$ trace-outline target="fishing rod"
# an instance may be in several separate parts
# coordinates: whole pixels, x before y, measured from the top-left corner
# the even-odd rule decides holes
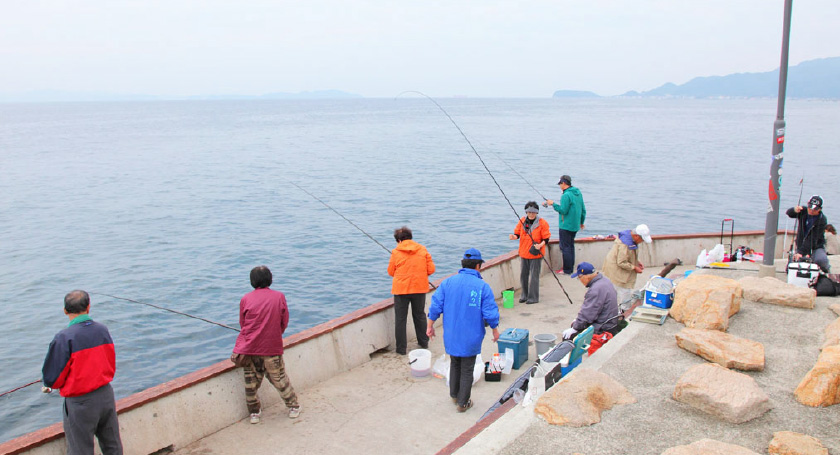
[[[240,332],[241,330],[234,327],[230,326],[204,318],[183,312],[156,305],[127,298],[117,296],[105,293],[93,292],[88,292],[90,294],[110,297],[116,299],[144,305],[177,314],[200,320],[212,324],[228,329]]]
[[[446,116],[459,132],[481,163],[484,168],[499,190],[509,206],[516,216],[523,229],[532,241],[532,245],[536,243],[531,233],[525,228],[523,218],[520,218],[518,213],[481,156],[477,151],[469,139],[460,127],[442,106],[435,100],[422,92],[416,91],[405,91],[396,96],[398,97],[406,93],[413,93],[418,94],[426,98],[436,105],[439,109]],[[546,257],[542,254],[542,259],[547,265],[549,270],[557,283],[571,304],[573,304],[572,300],[549,263]]]
[[[294,182],[289,181],[289,183],[296,187],[314,199],[339,216],[350,224],[385,250],[389,255],[393,252],[352,221],[343,215],[324,201]],[[437,287],[429,281],[428,283],[432,289],[437,289]]]
[[[496,155],[498,159],[502,161],[505,165],[525,182],[529,186],[544,200],[548,199],[522,175],[511,165],[501,157],[501,154],[490,151],[495,155]]]
[[[803,183],[804,181],[804,174],[799,183],[800,191],[799,198],[796,206],[800,206],[804,187]],[[788,261],[790,261],[794,251],[794,246],[796,242],[796,235],[795,233],[792,242],[789,249]],[[787,233],[787,225],[789,221],[790,217],[787,217],[784,237],[783,244],[786,243]],[[797,232],[798,228],[798,218],[799,217],[795,218],[794,231]]]
[[[30,386],[41,382],[41,378],[37,380],[33,381],[26,384],[1,393],[0,392],[0,397],[7,395]]]

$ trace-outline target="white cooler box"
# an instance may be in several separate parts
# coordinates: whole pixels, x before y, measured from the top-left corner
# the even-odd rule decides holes
[[[792,284],[799,287],[808,287],[809,283],[818,276],[820,269],[818,264],[810,263],[801,262],[797,263],[788,263],[788,276],[787,280],[788,284]]]

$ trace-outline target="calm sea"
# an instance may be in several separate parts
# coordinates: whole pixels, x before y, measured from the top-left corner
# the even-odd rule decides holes
[[[386,298],[390,289],[387,252],[290,183],[295,182],[319,197],[390,248],[393,229],[406,224],[435,257],[439,278],[457,270],[463,249],[476,246],[489,258],[516,248],[507,238],[517,219],[473,152],[447,118],[427,99],[403,98],[336,101],[229,101],[34,104],[0,104],[0,294],[7,323],[0,345],[0,393],[38,378],[48,343],[68,322],[61,309],[64,293],[79,288],[156,304],[236,326],[239,297],[250,290],[248,272],[254,265],[267,264],[274,272],[274,288],[287,293],[291,315],[290,334]],[[520,214],[525,202],[541,198],[512,168],[548,198],[561,197],[556,182],[561,174],[570,174],[584,195],[588,212],[584,234],[608,234],[646,222],[654,234],[720,231],[721,218],[734,217],[736,230],[764,228],[773,122],[777,106],[774,100],[659,100],[443,99],[439,101],[462,128]],[[109,326],[117,348],[116,393],[123,397],[227,358],[237,334],[233,331],[138,304],[93,295],[92,316]],[[837,184],[840,144],[840,101],[788,101],[782,206],[795,205],[804,176],[804,196],[823,194],[830,223],[840,211],[840,189]],[[60,396],[41,394],[37,385],[0,398],[0,442],[60,420]],[[556,236],[557,217],[545,214]]]

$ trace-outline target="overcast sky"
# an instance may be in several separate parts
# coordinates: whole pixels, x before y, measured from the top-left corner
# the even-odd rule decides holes
[[[0,0],[0,93],[36,90],[98,91],[173,96],[283,92],[336,89],[371,97],[391,97],[405,90],[420,90],[432,96],[517,97],[549,97],[557,89],[586,90],[613,96],[629,90],[648,90],[666,82],[683,83],[694,77],[773,70],[779,66],[784,0],[643,0],[461,1],[257,0],[235,1],[137,0],[28,1]],[[815,58],[840,56],[840,0],[798,0],[793,4],[790,65]]]

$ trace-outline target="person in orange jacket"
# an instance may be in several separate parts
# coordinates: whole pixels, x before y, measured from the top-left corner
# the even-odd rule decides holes
[[[394,299],[396,352],[405,356],[407,347],[406,330],[406,322],[409,304],[411,306],[411,313],[418,343],[422,349],[428,348],[429,338],[426,334],[425,299],[426,294],[429,290],[429,276],[435,272],[435,266],[431,256],[424,246],[412,240],[412,232],[408,227],[404,226],[394,231],[394,237],[398,244],[392,251],[387,273],[393,277],[392,292]]]
[[[545,247],[548,243],[550,236],[550,230],[548,222],[538,216],[540,206],[534,201],[529,201],[525,206],[526,216],[520,219],[515,228],[514,233],[509,236],[510,240],[519,239],[519,254],[521,262],[521,268],[520,279],[522,291],[519,303],[533,304],[539,302],[539,279],[542,261],[545,254]]]

